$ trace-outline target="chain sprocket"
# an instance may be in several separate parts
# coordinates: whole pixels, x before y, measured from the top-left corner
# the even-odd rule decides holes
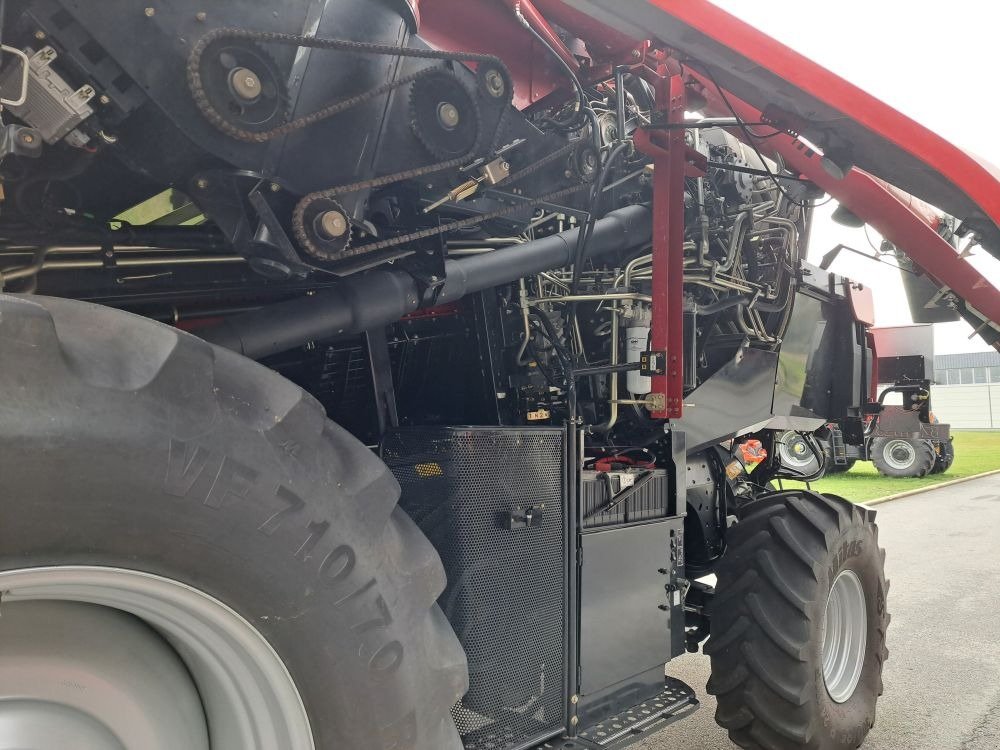
[[[220,38],[207,45],[200,62],[200,72],[206,98],[211,101],[218,115],[231,126],[253,132],[264,132],[287,120],[290,113],[290,104],[287,87],[278,65],[268,52],[252,41]]]
[[[440,160],[446,160],[475,153],[482,128],[482,117],[475,99],[454,74],[440,70],[431,72],[414,81],[410,88],[410,106],[411,128],[416,136],[432,156]]]
[[[428,68],[384,84],[267,130],[256,131],[234,125],[213,106],[206,93],[201,69],[202,59],[210,45],[220,39],[235,39],[259,43],[435,60],[476,63],[482,72],[477,76],[480,85],[500,89],[488,72],[492,69],[504,82],[503,96],[496,95],[493,99],[502,101],[504,109],[492,138],[491,148],[495,148],[513,97],[512,77],[501,59],[494,56],[474,53],[405,48],[379,44],[226,27],[211,31],[197,42],[189,57],[187,71],[188,83],[196,105],[206,119],[224,134],[247,143],[263,143],[296,132],[438,72],[438,68]],[[330,251],[316,244],[306,226],[314,204],[326,200],[335,202],[338,197],[385,186],[466,165],[472,155],[471,153],[420,167],[311,193],[300,199],[293,212],[292,227],[296,238],[305,251],[318,259]],[[345,245],[340,254],[356,255],[390,248],[512,215],[545,203],[553,202],[583,190],[587,185],[576,185],[485,214],[378,241],[354,248]],[[568,144],[507,178],[497,185],[510,185],[536,172],[573,151],[577,144]]]

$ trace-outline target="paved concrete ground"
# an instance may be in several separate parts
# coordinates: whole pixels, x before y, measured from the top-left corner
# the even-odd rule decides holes
[[[890,655],[885,671],[885,695],[880,699],[876,724],[863,748],[867,750],[997,750],[1000,746],[1000,476],[995,475],[877,506],[881,541],[887,550],[887,572],[892,584],[888,604],[893,617],[888,636]],[[669,664],[668,672],[692,685],[703,699],[701,710],[635,747],[642,750],[730,750],[734,747],[714,721],[715,701],[703,691],[708,675],[708,657],[692,654]]]

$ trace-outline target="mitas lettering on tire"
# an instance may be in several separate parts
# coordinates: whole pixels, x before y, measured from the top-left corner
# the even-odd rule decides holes
[[[874,723],[876,700],[882,692],[882,666],[888,655],[884,637],[890,618],[886,608],[888,585],[884,575],[884,554],[879,548],[875,512],[834,496],[802,491],[784,491],[767,496],[748,505],[740,522],[731,529],[728,550],[719,569],[715,598],[711,608],[711,637],[703,649],[711,656],[712,673],[707,690],[718,699],[716,718],[736,744],[748,750],[856,750]]]

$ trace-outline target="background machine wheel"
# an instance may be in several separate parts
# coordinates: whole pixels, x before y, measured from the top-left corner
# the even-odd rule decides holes
[[[888,655],[884,638],[890,618],[885,605],[888,585],[884,575],[884,553],[880,550],[874,512],[833,496],[787,490],[754,502],[731,532],[728,550],[720,568],[711,621],[711,637],[704,649],[711,656],[712,674],[707,690],[718,697],[717,720],[740,747],[755,750],[853,750],[861,744],[874,723],[876,701],[882,690],[881,670]]]
[[[881,475],[902,478],[925,476],[932,471],[937,455],[930,441],[916,439],[896,438],[877,438],[872,441],[870,448],[871,460]]]
[[[945,473],[950,469],[955,459],[955,452],[953,438],[948,439],[934,444],[935,454],[935,458],[934,465],[930,473],[932,474]]]
[[[396,507],[399,485],[373,453],[326,418],[316,400],[269,370],[168,327],[110,309],[64,300],[0,296],[0,383],[5,394],[0,469],[4,479],[0,533],[0,588],[5,594],[0,626],[0,723],[16,747],[64,746],[67,735],[89,747],[152,750],[310,750],[317,748],[445,749],[462,747],[448,709],[467,688],[465,654],[435,602],[446,582],[438,556],[407,515]],[[128,643],[133,658],[123,660],[114,644]]]
[[[804,476],[808,476],[817,472],[820,467],[820,460],[813,448],[802,433],[794,431],[787,431],[776,437],[776,443],[780,460],[782,466],[790,469]],[[830,465],[831,461],[827,458],[826,465]]]
[[[826,475],[845,473],[851,470],[856,463],[856,459],[847,459],[847,462],[843,464],[836,464],[831,461],[828,461],[825,472]]]

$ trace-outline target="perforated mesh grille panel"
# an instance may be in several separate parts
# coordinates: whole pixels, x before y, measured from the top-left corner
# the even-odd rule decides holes
[[[452,712],[468,750],[505,750],[564,725],[565,649],[566,644],[563,437],[562,430],[503,428],[417,428],[399,430],[385,439],[383,456],[403,486],[402,504],[440,552],[450,583],[439,601],[467,651],[470,671],[470,690]],[[522,520],[528,510],[538,525],[524,527]]]

